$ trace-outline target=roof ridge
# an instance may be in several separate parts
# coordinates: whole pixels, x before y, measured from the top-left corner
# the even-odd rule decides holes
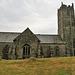
[[[1,33],[5,33],[16,34],[20,34],[22,32],[0,32]]]

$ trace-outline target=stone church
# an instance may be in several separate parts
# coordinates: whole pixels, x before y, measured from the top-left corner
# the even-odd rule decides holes
[[[68,5],[68,6],[62,3],[60,8],[58,10],[58,35],[54,35],[40,34],[35,34],[28,28],[21,33],[5,32],[0,32],[0,56],[4,59],[23,59],[33,57],[40,58],[55,57],[60,57],[71,56],[75,56],[75,21],[74,10],[74,6],[73,2],[72,5]]]

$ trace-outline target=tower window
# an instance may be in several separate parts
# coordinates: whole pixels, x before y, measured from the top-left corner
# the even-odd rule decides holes
[[[75,49],[74,51],[74,57],[75,55]]]

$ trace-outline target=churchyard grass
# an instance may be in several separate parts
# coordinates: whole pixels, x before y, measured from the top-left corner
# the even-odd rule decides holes
[[[35,58],[35,60],[33,60],[33,58],[21,60],[0,60],[0,75],[75,75],[75,57],[55,57],[51,58]]]

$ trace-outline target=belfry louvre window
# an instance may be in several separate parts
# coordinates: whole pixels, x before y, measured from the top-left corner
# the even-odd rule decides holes
[[[75,39],[73,39],[73,48],[75,48]]]
[[[30,47],[27,43],[23,48],[23,55],[30,55]]]

